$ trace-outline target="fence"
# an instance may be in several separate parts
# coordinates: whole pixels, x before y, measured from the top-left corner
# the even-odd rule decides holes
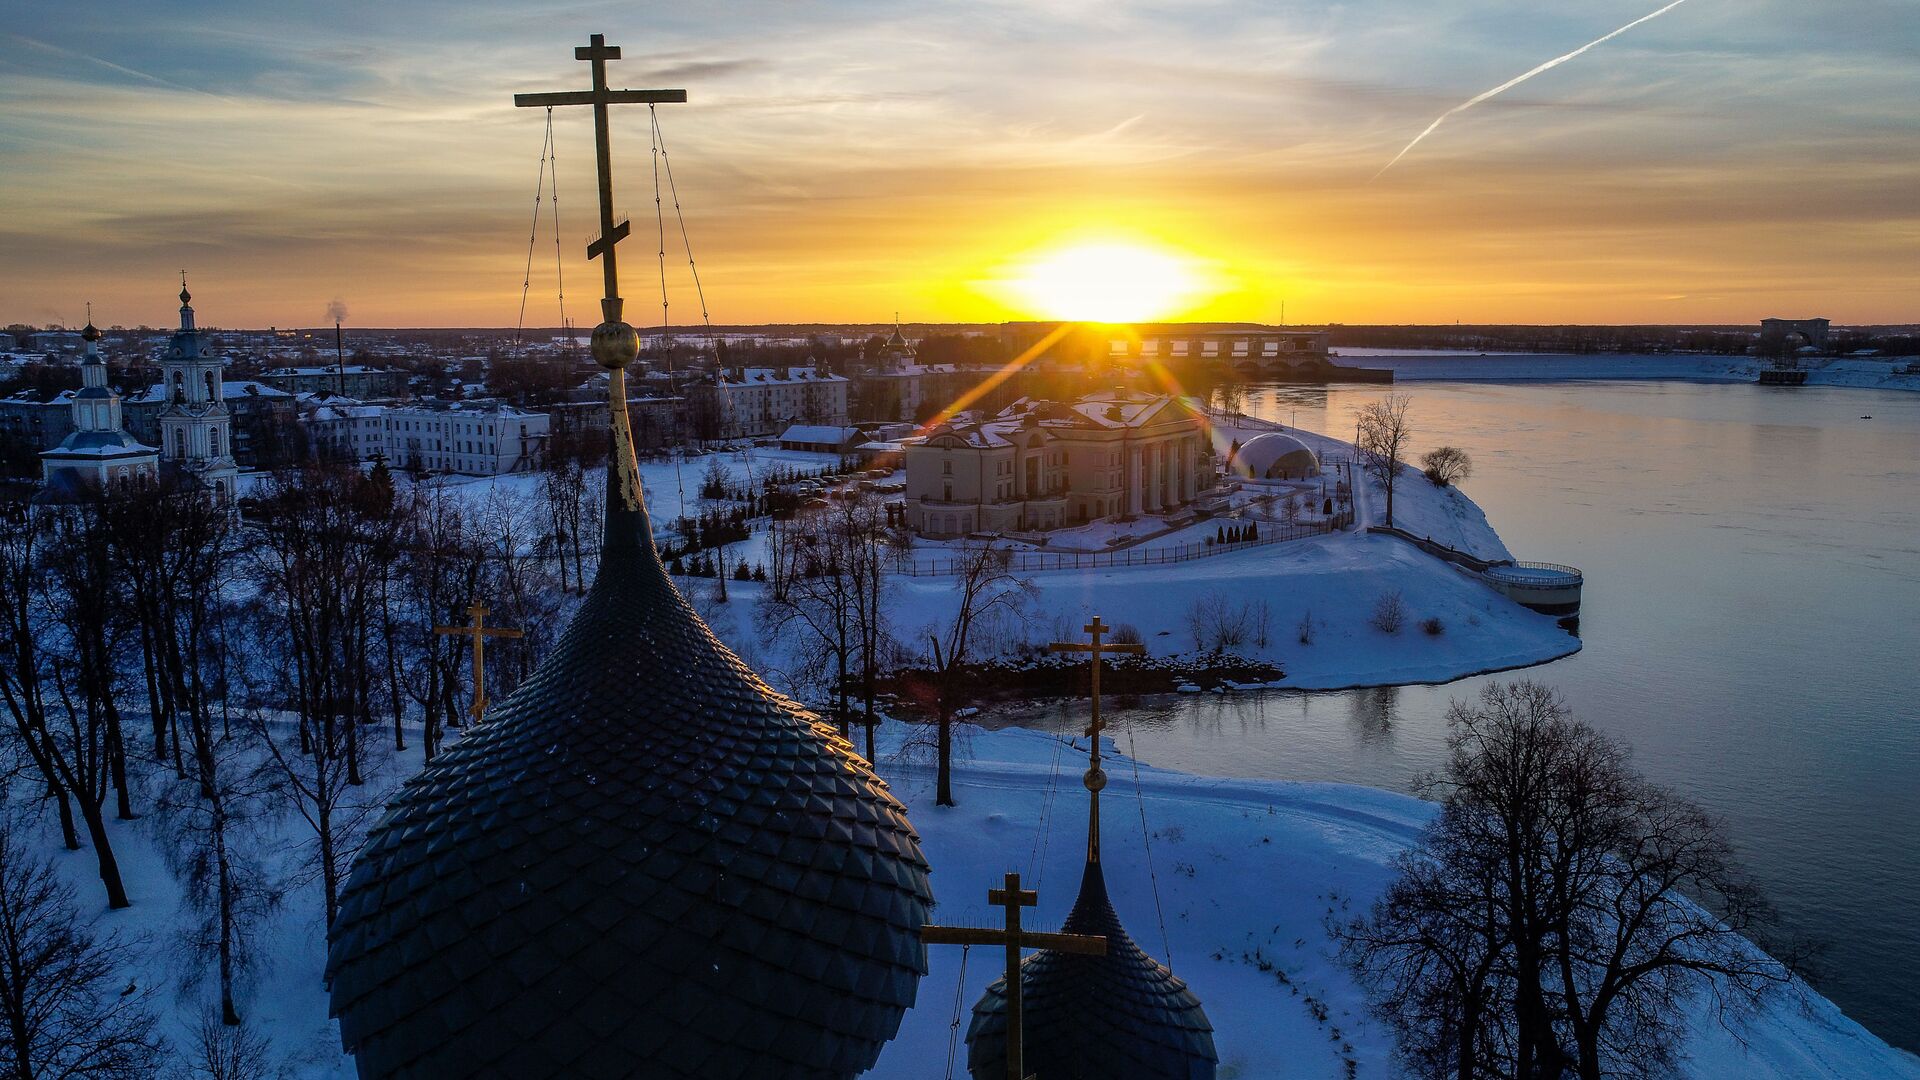
[[[1201,542],[1151,548],[1131,548],[1105,552],[1074,553],[1054,552],[1005,552],[1006,568],[1015,573],[1067,570],[1098,569],[1174,564],[1328,534],[1346,527],[1351,521],[1350,514],[1343,511],[1327,521],[1307,524],[1261,526],[1261,534],[1257,539],[1227,544]],[[963,560],[950,558],[915,562],[898,561],[896,571],[910,577],[960,574],[965,564]]]

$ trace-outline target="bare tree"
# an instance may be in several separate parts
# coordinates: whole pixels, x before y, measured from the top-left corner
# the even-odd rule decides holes
[[[72,893],[46,859],[32,855],[16,830],[12,813],[0,813],[0,1014],[4,1014],[6,1035],[0,1039],[0,1072],[17,1079],[86,1077],[101,1080],[144,1080],[159,1073],[166,1047],[148,1010],[148,994],[119,984],[127,949],[114,935],[96,936],[76,912]]]
[[[555,454],[543,478],[542,493],[550,524],[552,544],[562,592],[569,589],[568,559],[571,554],[573,566],[572,585],[575,591],[584,594],[586,589],[582,539],[588,492],[585,471],[578,457]]]
[[[726,556],[731,537],[725,515],[730,475],[717,456],[710,460],[704,473],[699,491],[703,519],[711,523],[707,530],[710,542],[715,552],[716,598],[721,603],[728,603]]]
[[[855,594],[847,532],[841,521],[846,504],[801,512],[791,526],[780,533],[781,546],[770,550],[770,559],[783,566],[784,590],[765,592],[755,610],[763,641],[787,638],[802,670],[824,675],[825,689],[833,696],[835,720],[844,736],[848,729],[848,680],[850,664],[859,647]]]
[[[954,714],[967,700],[967,667],[973,660],[984,632],[997,618],[1018,613],[1033,590],[1030,583],[1011,574],[1009,552],[986,543],[966,543],[954,549],[953,561],[958,571],[954,585],[960,600],[952,619],[929,630],[934,679],[937,738],[936,805],[955,806],[951,784]]]
[[[50,759],[45,745],[50,710],[51,658],[41,647],[49,617],[41,598],[42,543],[47,535],[46,517],[24,506],[0,507],[5,523],[0,529],[0,696],[11,719],[15,744],[29,757],[43,784],[46,798],[55,803],[64,844],[68,850],[79,850],[80,842],[66,785]]]
[[[192,732],[188,780],[165,782],[158,799],[161,844],[168,866],[181,885],[185,907],[196,919],[176,926],[189,966],[182,985],[196,985],[211,965],[217,984],[220,1022],[231,1027],[242,1022],[236,1003],[236,984],[258,964],[255,931],[281,903],[281,892],[260,863],[259,828],[265,786],[241,738],[207,729]]]
[[[1406,873],[1370,913],[1342,932],[1347,957],[1399,1034],[1404,1055],[1433,1075],[1654,1076],[1671,1069],[1691,1015],[1703,1001],[1726,1023],[1793,981],[1791,965],[1761,952],[1753,937],[1771,923],[1771,909],[1736,864],[1721,826],[1703,810],[1635,773],[1624,748],[1572,717],[1553,690],[1530,682],[1487,685],[1478,702],[1456,702],[1449,711],[1449,755],[1444,772],[1421,787],[1442,804],[1438,817],[1403,863]]]
[[[457,691],[465,662],[460,639],[436,635],[434,625],[457,622],[462,608],[477,595],[485,567],[463,503],[438,487],[415,489],[411,512],[406,555],[400,570],[399,589],[404,616],[398,631],[409,668],[425,676],[407,681],[407,690],[421,710],[424,759],[431,761],[438,751],[443,727],[458,727],[462,713]]]
[[[187,1074],[196,1080],[265,1080],[273,1074],[271,1049],[267,1040],[257,1032],[243,1025],[224,1023],[218,1011],[208,1010],[202,1014],[192,1030],[192,1058],[187,1064]]]
[[[121,630],[118,593],[111,569],[105,526],[91,507],[67,507],[52,516],[54,532],[41,582],[41,602],[54,616],[44,627],[49,639],[41,646],[54,656],[50,669],[61,706],[45,715],[41,726],[20,729],[21,738],[37,745],[37,754],[52,766],[66,790],[73,794],[93,847],[110,909],[121,909],[130,904],[105,822],[105,803],[114,773],[112,753],[119,728],[115,658]]]
[[[890,539],[884,502],[870,491],[845,504],[846,508],[843,524],[849,581],[854,595],[854,628],[859,647],[862,714],[867,759],[875,759],[876,695],[883,654],[893,644],[885,604],[892,576],[888,572]]]
[[[1396,481],[1411,433],[1408,418],[1411,399],[1404,395],[1391,394],[1361,406],[1356,414],[1356,445],[1364,467],[1382,486],[1386,495],[1385,524],[1392,527]]]
[[[1473,463],[1466,451],[1454,446],[1441,446],[1422,456],[1425,476],[1435,485],[1443,487],[1455,485],[1471,476]]]

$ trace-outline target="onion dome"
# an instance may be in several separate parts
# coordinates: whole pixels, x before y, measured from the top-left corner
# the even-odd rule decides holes
[[[81,332],[82,341],[89,343],[95,343],[102,339],[102,332],[89,320]]]
[[[829,724],[771,689],[717,639],[672,584],[655,553],[620,413],[602,563],[583,606],[534,676],[404,786],[358,857],[330,932],[331,1009],[362,1077],[564,1077],[845,1078],[869,1068],[911,1004],[926,958],[917,934],[931,902],[927,864],[900,802]]]
[[[1126,932],[1111,904],[1098,858],[1088,860],[1078,896],[1061,932],[1106,937],[1106,954],[1097,956],[1042,950],[1022,961],[1023,1063],[1027,1074],[1041,1080],[1213,1080],[1217,1061],[1211,1026],[1197,996],[1168,968],[1147,955]],[[1006,1074],[1006,979],[996,979],[974,1007],[968,1033],[968,1068],[973,1080],[1002,1080]]]

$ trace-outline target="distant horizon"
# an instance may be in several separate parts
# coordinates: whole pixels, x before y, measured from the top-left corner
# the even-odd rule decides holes
[[[209,323],[264,326],[303,322],[341,302],[353,323],[429,327],[513,325],[525,299],[526,321],[559,323],[559,281],[575,324],[598,322],[591,125],[581,109],[554,110],[559,222],[529,214],[541,170],[545,115],[512,106],[513,93],[584,87],[573,49],[595,31],[626,50],[608,76],[621,87],[685,87],[689,102],[659,107],[673,174],[656,231],[651,131],[643,105],[613,109],[614,196],[635,227],[621,254],[629,321],[660,321],[657,233],[664,230],[672,323],[701,311],[671,208],[683,205],[708,311],[731,326],[813,321],[970,323],[1113,314],[1266,324],[1741,325],[1775,314],[1815,313],[1850,326],[1920,321],[1920,66],[1920,20],[1887,1],[1688,3],[1612,37],[1656,7],[1652,0],[1607,0],[1570,9],[1513,8],[1496,0],[1385,0],[1369,7],[1223,0],[1196,14],[1128,0],[939,0],[879,19],[870,2],[794,6],[762,0],[662,11],[476,1],[449,15],[405,3],[310,13],[213,0],[188,15],[123,0],[73,7],[18,5],[0,42],[0,272],[21,322],[80,324],[86,301],[110,324],[168,326],[182,267]]]
[[[1155,320],[1121,323],[1093,323],[1082,320],[1032,319],[936,321],[920,320],[850,321],[805,320],[784,322],[645,325],[635,327],[644,336],[664,331],[685,337],[790,330],[857,330],[881,333],[892,327],[933,332],[1020,327],[1047,327],[1076,323],[1094,329],[1152,327],[1210,327],[1222,330],[1321,332],[1336,329],[1396,329],[1470,332],[1485,329],[1609,329],[1759,331],[1761,318],[1747,322],[1725,323],[1695,322],[1654,323],[1648,322],[1443,322],[1268,323],[1229,319]],[[418,331],[508,334],[567,334],[570,328],[552,325],[515,327],[473,324],[355,325],[341,324],[343,335]],[[334,324],[306,324],[222,325],[196,317],[196,328],[205,333],[332,332]],[[1920,330],[1920,322],[1848,322],[1829,320],[1835,330]],[[177,324],[130,324],[95,320],[103,331],[136,331],[143,327],[158,334],[177,330]],[[0,326],[29,325],[37,332],[78,332],[83,325],[51,327],[0,318]],[[571,334],[585,338],[593,326],[574,325]],[[1826,316],[1766,316],[1770,318],[1800,319]]]

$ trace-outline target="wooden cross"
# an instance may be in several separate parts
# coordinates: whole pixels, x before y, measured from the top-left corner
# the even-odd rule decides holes
[[[620,322],[623,303],[619,296],[614,245],[629,235],[629,223],[615,224],[613,214],[609,125],[607,105],[614,103],[683,103],[688,99],[684,89],[648,90],[611,90],[606,83],[606,61],[621,59],[621,48],[604,44],[604,35],[592,34],[589,46],[575,48],[576,59],[591,62],[592,89],[585,91],[515,94],[515,107],[547,107],[584,104],[593,106],[596,140],[599,203],[601,234],[587,249],[588,258],[602,257],[605,288],[602,313],[607,322]]]
[[[1005,908],[1005,929],[926,925],[921,928],[921,938],[926,944],[1003,945],[1005,950],[1007,1009],[1006,1058],[1008,1080],[1027,1080],[1023,1060],[1023,998],[1020,969],[1021,952],[1026,947],[1085,955],[1105,955],[1108,943],[1104,936],[1041,932],[1022,930],[1020,908],[1037,906],[1037,892],[1020,888],[1020,874],[1006,873],[1004,889],[989,889],[988,903]]]
[[[484,641],[486,637],[521,638],[525,634],[519,629],[484,626],[484,619],[490,610],[476,599],[465,609],[471,620],[467,625],[435,626],[436,633],[445,636],[470,635],[472,639],[473,661],[474,699],[469,711],[475,723],[482,719],[487,703],[486,698],[484,668]]]
[[[1103,643],[1101,638],[1109,629],[1097,615],[1082,629],[1090,635],[1090,643],[1062,642],[1052,643],[1047,647],[1053,653],[1087,653],[1091,655],[1090,693],[1091,699],[1091,721],[1085,732],[1091,739],[1090,765],[1083,781],[1091,794],[1088,846],[1088,862],[1099,863],[1099,793],[1106,783],[1106,775],[1101,769],[1100,733],[1102,729],[1100,680],[1103,656],[1108,653],[1143,655],[1146,651],[1143,645],[1135,643]]]

